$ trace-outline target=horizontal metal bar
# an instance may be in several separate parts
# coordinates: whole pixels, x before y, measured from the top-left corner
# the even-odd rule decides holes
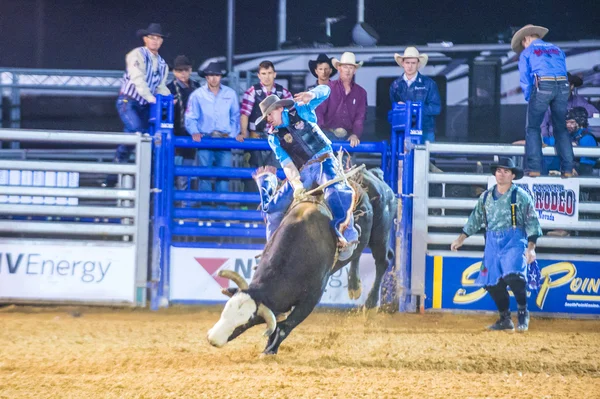
[[[256,168],[244,168],[222,167],[188,167],[180,166],[174,168],[174,176],[185,176],[205,178],[242,179],[252,179],[252,174],[256,172]],[[285,179],[285,175],[282,169],[278,169],[277,174],[278,178]]]
[[[51,196],[84,198],[133,200],[136,198],[136,194],[135,190],[114,189],[94,188],[61,188],[43,187],[21,186],[6,186],[0,185],[0,194],[13,195]]]
[[[466,173],[428,173],[428,179],[429,183],[436,183],[459,184],[467,185],[470,184],[487,186],[489,175]],[[580,187],[593,188],[600,188],[600,178],[594,177],[577,177]],[[556,176],[557,183],[564,181],[564,180]]]
[[[441,143],[437,142],[427,144],[430,153],[435,154],[446,154],[461,155],[465,154],[488,155],[516,155],[523,156],[525,152],[524,146],[519,145],[497,144],[478,144],[456,143]],[[600,157],[600,148],[589,148],[576,146],[572,148],[576,157],[580,156]],[[542,151],[544,156],[553,156],[557,155],[553,146],[544,147]]]
[[[64,91],[68,90],[72,91],[91,92],[105,92],[118,94],[119,92],[121,83],[120,82],[110,86],[104,85],[97,85],[91,84],[87,85],[77,84],[69,84],[59,85],[55,83],[49,84],[22,83],[12,84],[14,83],[4,84],[0,83],[0,89],[5,88],[42,91],[49,90],[57,90]]]
[[[225,192],[214,192],[186,191],[174,191],[174,200],[186,200],[205,201],[226,202],[249,203],[260,203],[260,197],[258,193],[247,193]]]
[[[580,237],[555,237],[543,236],[538,239],[537,246],[541,248],[568,249],[596,249],[600,248],[600,238],[587,238],[583,239]],[[428,244],[449,245],[458,237],[458,234],[440,233],[429,233],[427,236],[427,240]],[[465,241],[464,245],[473,245],[484,246],[484,239],[482,235],[469,236]]]
[[[263,219],[261,212],[257,211],[241,210],[204,210],[184,208],[175,208],[173,212],[173,217],[181,219],[192,218],[204,219],[225,220],[254,221],[262,221]]]
[[[577,222],[558,223],[554,222],[548,222],[541,219],[540,223],[543,229],[558,229],[584,231],[600,231],[600,220],[581,220]],[[467,217],[455,216],[428,216],[426,221],[428,226],[439,227],[463,227],[466,223],[468,219]]]
[[[135,217],[135,209],[123,207],[103,207],[81,206],[40,205],[26,204],[0,204],[0,214],[7,215],[48,215],[84,217]]]
[[[111,71],[107,70],[65,69],[45,69],[23,68],[0,68],[0,73],[10,73],[18,75],[31,76],[62,76],[85,77],[95,77],[99,78],[106,77],[123,78],[123,71],[115,70]]]
[[[53,142],[76,143],[81,144],[85,143],[108,144],[119,144],[134,145],[141,141],[151,141],[152,139],[148,134],[134,133],[100,132],[70,131],[36,130],[6,129],[0,129],[0,140],[27,141]]]
[[[171,230],[173,235],[199,236],[214,237],[242,237],[261,238],[265,238],[266,233],[264,228],[235,229],[229,228],[198,227],[197,227],[175,227]]]
[[[235,149],[258,150],[271,150],[271,149],[266,139],[245,139],[243,143],[231,138],[213,138],[209,137],[203,138],[201,142],[194,142],[191,138],[181,137],[174,137],[174,147],[209,149],[222,149],[226,150]],[[335,152],[341,147],[350,152],[381,152],[387,149],[387,142],[370,142],[362,143],[355,147],[351,147],[348,141],[335,141],[331,144]]]
[[[0,160],[0,169],[23,170],[65,171],[70,172],[106,173],[115,174],[125,174],[134,175],[137,170],[136,165],[132,164],[106,163],[90,162],[86,163],[80,162],[66,162],[22,160]]]
[[[134,235],[136,231],[136,226],[130,225],[101,224],[75,223],[43,222],[20,222],[0,220],[0,232],[23,233],[36,233],[59,234],[76,234],[99,235]]]
[[[438,208],[447,209],[451,209],[458,210],[462,209],[467,210],[472,210],[476,205],[478,200],[470,198],[428,198],[427,203],[428,208],[440,209]],[[600,213],[600,202],[579,202],[578,206],[579,212],[592,213]]]
[[[538,260],[553,260],[564,261],[566,258],[570,261],[600,261],[600,255],[588,255],[571,253],[567,255],[563,254],[543,253],[538,252],[536,256]],[[427,251],[427,254],[431,256],[456,257],[472,257],[481,259],[483,256],[483,251],[478,251],[462,250],[462,249],[458,251],[442,250],[433,250]]]

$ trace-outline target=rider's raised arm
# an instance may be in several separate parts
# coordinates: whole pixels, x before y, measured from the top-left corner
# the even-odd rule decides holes
[[[296,103],[295,108],[301,118],[313,123],[317,123],[317,117],[315,113],[315,109],[328,98],[330,94],[330,90],[329,86],[325,85],[319,85],[307,92],[312,95],[312,99],[307,103]]]

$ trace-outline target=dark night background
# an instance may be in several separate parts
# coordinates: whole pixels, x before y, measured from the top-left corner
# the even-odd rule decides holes
[[[177,54],[187,54],[196,66],[206,58],[226,54],[226,26],[227,4],[225,0],[126,1],[102,0],[0,0],[0,67],[103,69],[122,69],[126,52],[142,43],[135,36],[136,30],[147,26],[149,22],[160,22],[171,37],[164,42],[161,53],[170,63]],[[381,36],[380,45],[424,44],[428,42],[445,40],[457,43],[497,43],[497,33],[508,32],[510,26],[521,26],[530,22],[550,27],[549,41],[558,41],[600,38],[600,27],[597,1],[545,1],[535,0],[473,1],[424,0],[411,2],[384,0],[365,0],[365,19]],[[348,45],[351,40],[351,30],[356,21],[356,0],[288,0],[287,39],[291,40],[299,38],[308,44],[324,36],[324,18],[344,15],[348,18],[333,26],[333,42],[337,45]],[[236,0],[236,22],[235,53],[275,50],[277,42],[278,0]]]

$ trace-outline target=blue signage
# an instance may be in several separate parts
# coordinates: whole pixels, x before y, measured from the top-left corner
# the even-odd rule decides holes
[[[600,262],[542,260],[538,259],[542,278],[539,290],[528,292],[528,307],[532,311],[552,313],[589,314],[600,314]],[[425,308],[436,309],[483,310],[496,311],[495,305],[485,290],[474,285],[481,266],[481,259],[475,258],[430,256],[426,256],[426,289]],[[516,309],[516,305],[512,299],[511,309]]]

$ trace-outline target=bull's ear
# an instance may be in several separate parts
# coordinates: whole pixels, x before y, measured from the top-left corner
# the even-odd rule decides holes
[[[228,288],[226,289],[224,288],[221,290],[222,294],[223,294],[231,298],[231,297],[235,295],[239,290],[238,288]]]

